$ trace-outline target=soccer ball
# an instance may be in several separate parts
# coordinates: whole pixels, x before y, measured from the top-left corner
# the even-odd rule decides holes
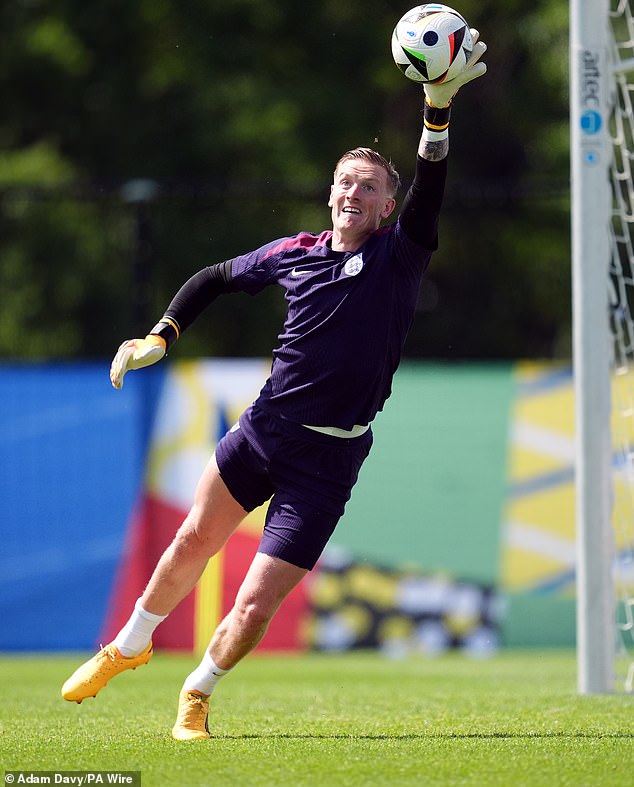
[[[393,57],[397,66],[406,77],[418,83],[438,83],[451,81],[464,67],[473,47],[473,42],[469,27],[465,19],[458,12],[446,5],[432,3],[414,7],[400,19],[393,32],[391,44]]]

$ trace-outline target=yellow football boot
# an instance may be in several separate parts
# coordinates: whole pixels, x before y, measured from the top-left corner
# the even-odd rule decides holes
[[[105,687],[109,680],[125,670],[134,669],[147,663],[152,656],[153,651],[151,641],[146,649],[139,655],[132,657],[123,657],[113,643],[105,646],[94,656],[78,668],[62,686],[62,697],[66,700],[81,703],[86,697],[95,697],[100,690]]]
[[[180,692],[177,719],[172,730],[172,736],[175,740],[184,741],[210,738],[208,727],[209,697],[195,690],[184,689]]]

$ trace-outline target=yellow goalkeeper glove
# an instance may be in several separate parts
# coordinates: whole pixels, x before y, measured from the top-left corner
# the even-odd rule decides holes
[[[478,40],[479,32],[474,29],[470,30],[474,42],[472,51],[462,71],[448,82],[436,84],[423,84],[427,102],[433,107],[442,108],[449,106],[454,96],[462,86],[486,73],[487,65],[478,62],[487,49],[487,45]]]
[[[112,362],[110,370],[110,379],[114,388],[118,389],[122,388],[125,374],[130,370],[136,370],[154,364],[164,357],[166,350],[166,340],[157,335],[149,334],[143,339],[126,340],[120,346]]]

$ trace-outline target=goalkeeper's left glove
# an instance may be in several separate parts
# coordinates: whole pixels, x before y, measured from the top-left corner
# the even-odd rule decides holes
[[[470,55],[463,70],[456,76],[448,82],[437,84],[425,83],[424,88],[427,103],[436,108],[444,108],[449,106],[456,93],[462,86],[486,73],[487,65],[478,62],[487,49],[487,45],[478,40],[479,32],[474,29],[470,29],[474,44]]]
[[[143,339],[126,340],[120,346],[112,362],[110,370],[110,379],[113,386],[118,389],[122,388],[124,377],[127,371],[139,369],[155,363],[162,359],[166,352],[166,340],[160,336],[153,334],[149,334]]]

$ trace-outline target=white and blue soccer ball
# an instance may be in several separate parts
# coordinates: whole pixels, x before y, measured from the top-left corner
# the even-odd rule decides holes
[[[464,68],[474,45],[469,26],[461,14],[449,6],[433,3],[413,7],[401,18],[394,29],[391,42],[393,59],[398,67],[405,76],[418,83],[440,83],[450,81]]]

